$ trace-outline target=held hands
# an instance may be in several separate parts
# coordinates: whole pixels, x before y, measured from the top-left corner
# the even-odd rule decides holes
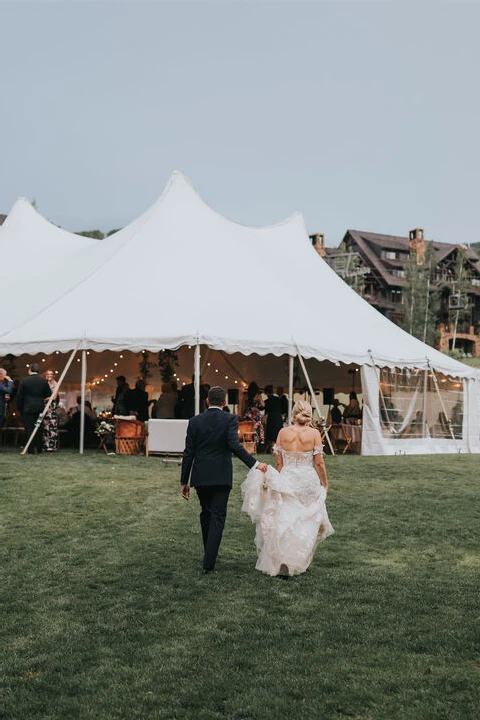
[[[181,485],[181,495],[183,499],[188,500],[189,500],[190,494],[190,486],[188,485]]]
[[[267,471],[268,465],[265,463],[258,463],[256,469],[264,473]]]

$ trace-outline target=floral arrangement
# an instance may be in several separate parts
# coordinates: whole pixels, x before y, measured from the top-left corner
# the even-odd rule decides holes
[[[98,425],[96,429],[95,428],[95,433],[98,435],[104,435],[113,433],[115,431],[115,427],[114,424],[105,420],[102,420]]]

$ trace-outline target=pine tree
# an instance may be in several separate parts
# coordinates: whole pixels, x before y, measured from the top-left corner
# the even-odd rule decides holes
[[[434,345],[437,334],[437,315],[440,304],[439,292],[433,288],[433,282],[435,267],[435,252],[432,243],[428,243],[425,252],[425,259],[423,264],[418,264],[416,253],[412,251],[405,266],[405,279],[406,283],[403,294],[404,316],[401,327],[408,332],[427,344]]]
[[[450,308],[450,319],[454,327],[454,331],[452,343],[452,350],[455,350],[456,336],[459,325],[471,319],[471,304],[468,293],[471,285],[471,277],[466,259],[466,253],[463,248],[459,248],[458,250],[451,283]]]

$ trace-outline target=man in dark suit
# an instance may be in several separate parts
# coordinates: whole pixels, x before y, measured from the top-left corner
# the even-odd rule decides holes
[[[176,416],[180,419],[191,419],[195,414],[195,394],[194,375],[192,375],[192,382],[183,386],[178,395],[176,412]],[[203,386],[201,383],[200,388],[200,412],[204,412],[207,395]]]
[[[218,387],[211,387],[208,393],[206,411],[190,419],[187,430],[186,441],[181,470],[181,496],[188,501],[190,494],[189,480],[191,475],[191,484],[196,490],[201,506],[200,520],[204,547],[203,575],[213,571],[223,532],[226,516],[228,499],[232,486],[232,452],[250,468],[255,467],[265,473],[267,465],[259,462],[243,448],[238,437],[238,419],[234,414],[222,412],[226,397],[225,389]]]
[[[39,364],[33,363],[29,369],[29,375],[21,380],[17,391],[16,400],[17,408],[21,414],[25,429],[26,438],[28,439],[32,433],[39,415],[44,409],[45,401],[51,394],[51,389],[46,379],[39,375]],[[42,445],[42,430],[40,425],[28,449],[28,453],[32,454],[36,454],[41,451]]]

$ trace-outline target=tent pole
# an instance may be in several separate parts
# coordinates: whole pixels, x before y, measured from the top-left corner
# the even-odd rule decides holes
[[[200,345],[197,339],[197,343],[195,347],[194,366],[194,377],[195,399],[195,415],[199,414],[200,410]]]
[[[428,374],[427,370],[424,370],[424,376],[423,399],[423,407],[422,411],[423,413],[422,434],[422,438],[426,439],[427,435],[427,404],[428,382]]]
[[[48,411],[53,401],[57,396],[64,378],[74,358],[77,351],[76,347],[71,354],[52,394],[48,399],[42,412],[39,416],[36,422],[33,430],[26,444],[20,454],[25,455],[36,433],[42,422],[45,415]]]
[[[289,374],[288,397],[288,425],[291,425],[292,419],[293,395],[293,385],[294,363],[294,356],[289,355]]]
[[[451,421],[447,413],[439,387],[435,373],[428,360],[428,366],[432,375],[436,391],[438,395],[440,402],[449,430],[451,437],[454,442],[455,448],[459,453],[458,445],[451,425]],[[464,392],[465,395],[465,389]]]
[[[322,417],[320,411],[317,399],[312,387],[311,382],[304,363],[302,355],[301,355],[298,347],[296,344],[298,358],[300,363],[306,380],[312,400],[319,417],[320,418]],[[336,455],[335,454],[326,426],[325,426],[324,430],[327,441],[332,455]]]
[[[80,421],[80,434],[79,453],[82,454],[84,453],[85,438],[85,400],[86,378],[87,368],[86,353],[85,348],[82,352],[81,373],[81,403],[80,414],[81,412]]]
[[[379,392],[382,405],[385,415],[385,421],[388,426],[389,431],[393,434],[394,429],[390,419],[389,412],[385,400],[384,394],[381,385],[381,369],[376,364],[372,353],[370,349],[368,352],[370,356],[372,363],[377,375],[379,386]]]

